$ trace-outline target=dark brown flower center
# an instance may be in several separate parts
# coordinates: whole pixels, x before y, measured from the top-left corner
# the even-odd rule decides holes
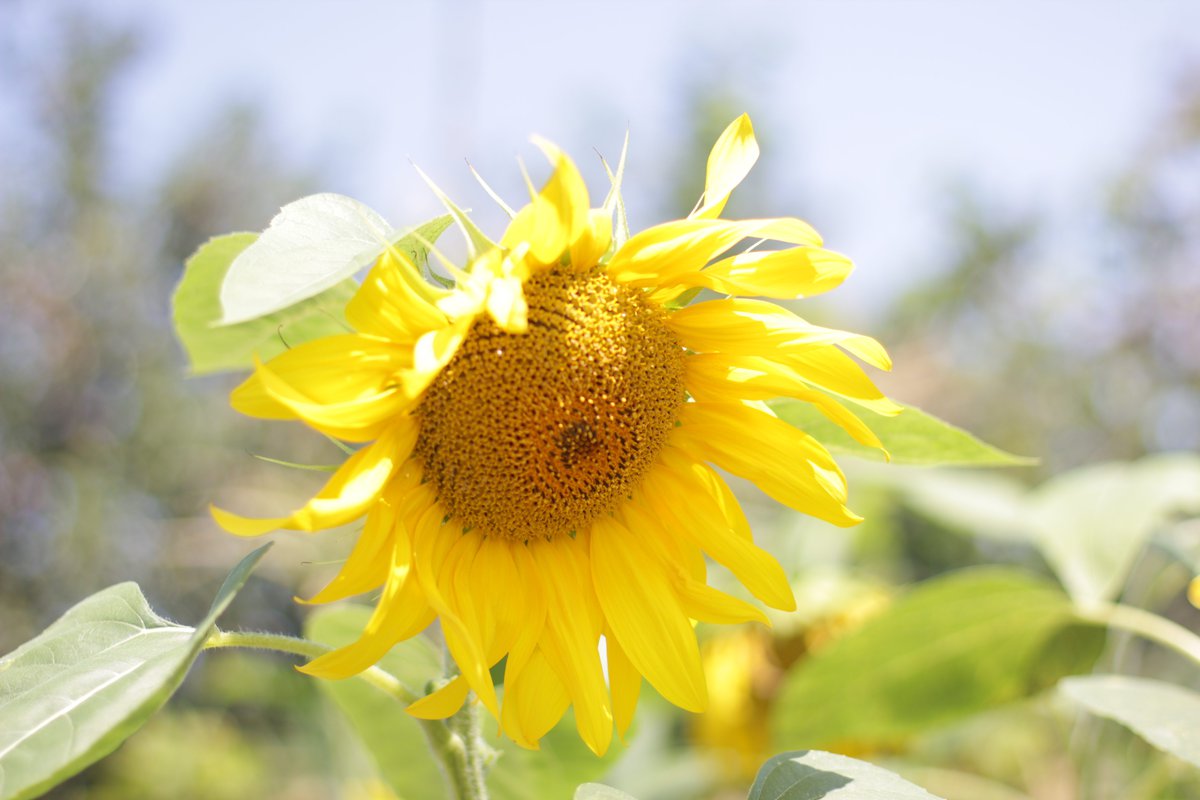
[[[628,495],[655,460],[685,399],[683,350],[664,323],[664,311],[645,300],[640,291],[613,282],[599,271],[584,273],[553,270],[533,276],[525,285],[529,324],[526,334],[506,334],[485,316],[476,321],[457,354],[431,385],[418,409],[421,429],[415,450],[448,513],[466,527],[515,539],[563,534],[581,528]]]

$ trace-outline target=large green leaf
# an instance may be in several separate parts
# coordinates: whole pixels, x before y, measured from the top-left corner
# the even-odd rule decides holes
[[[1068,678],[1059,685],[1062,692],[1095,714],[1112,719],[1128,727],[1155,747],[1200,767],[1200,695],[1192,690],[1155,680],[1113,675]]]
[[[419,723],[406,713],[402,704],[383,698],[377,690],[361,681],[320,681],[320,686],[337,704],[374,758],[382,777],[403,800],[430,800],[446,797],[444,782],[431,756]],[[496,723],[488,716],[484,722],[490,745],[499,752],[487,778],[493,800],[538,800],[544,797],[568,797],[579,783],[601,777],[621,752],[615,745],[604,758],[597,758],[581,741],[570,714],[541,740],[539,752],[526,750],[496,735]],[[425,638],[417,636],[394,647],[378,665],[398,678],[415,693],[423,695],[427,683],[442,676],[441,656]],[[308,638],[335,646],[345,645],[359,636],[371,614],[368,607],[348,603],[323,609],[311,616],[306,627]]]
[[[1085,607],[1117,597],[1139,552],[1154,532],[1177,515],[1200,514],[1200,458],[1192,454],[1163,454],[1131,462],[1114,462],[1088,466],[1053,478],[1030,495],[1028,519],[1034,539],[1074,600]]]
[[[929,581],[909,593],[886,612],[800,663],[787,677],[772,719],[775,742],[782,747],[801,747],[848,743],[886,743],[1034,693],[1053,684],[1063,675],[1088,669],[1098,654],[1103,634],[1099,629],[1073,627],[1072,607],[1067,597],[1054,586],[1015,571],[991,568],[969,570]],[[1071,648],[1056,647],[1056,641],[1071,633]]]
[[[77,604],[41,634],[0,661],[0,800],[35,797],[106,755],[142,725],[174,693],[222,614],[265,551],[263,546],[242,560],[226,579],[206,617],[193,629],[156,616],[135,583],[123,583],[101,591]]]
[[[173,312],[175,329],[184,347],[194,374],[252,367],[256,356],[263,361],[268,360],[289,347],[317,338],[347,332],[343,310],[358,285],[351,279],[344,280],[316,295],[274,313],[232,325],[217,326],[222,314],[219,293],[222,282],[233,260],[259,237],[255,233],[235,233],[210,239],[188,260],[183,277],[173,297]]]
[[[890,454],[892,463],[927,466],[945,465],[968,466],[1022,466],[1034,464],[1037,460],[1008,453],[983,442],[965,431],[911,406],[905,406],[903,412],[893,417],[870,414],[864,420],[876,434]],[[770,401],[770,406],[780,418],[814,436],[832,451],[879,461],[884,460],[884,455],[879,450],[857,442],[810,403],[792,399]]]
[[[761,768],[749,793],[748,800],[939,800],[935,796],[889,771],[871,764],[841,755],[818,751],[802,751],[781,754],[770,759]]]
[[[324,193],[302,198],[283,207],[259,238],[237,255],[230,266],[220,289],[223,324],[239,323],[279,311],[331,288],[372,264],[388,246],[411,236],[414,231],[395,231],[380,215],[360,202],[338,194]],[[434,241],[426,233],[430,225],[440,224],[440,217],[414,229],[426,241]]]

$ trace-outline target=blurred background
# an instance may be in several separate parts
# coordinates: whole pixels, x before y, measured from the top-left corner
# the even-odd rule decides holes
[[[318,436],[238,418],[225,400],[238,376],[190,377],[170,325],[170,295],[186,257],[212,234],[263,228],[282,204],[314,191],[344,192],[373,206],[398,227],[441,212],[410,160],[495,232],[503,220],[471,177],[464,158],[514,205],[523,195],[517,157],[542,166],[527,137],[541,133],[574,155],[598,198],[608,186],[596,151],[615,163],[626,131],[631,135],[625,197],[633,229],[688,213],[702,189],[706,151],[727,122],[745,110],[755,121],[764,157],[730,204],[728,216],[798,214],[859,265],[844,288],[796,308],[811,321],[875,334],[892,350],[896,373],[878,378],[888,392],[1041,463],[1009,476],[1027,487],[1082,465],[1200,447],[1200,6],[1188,0],[1134,3],[1062,2],[546,2],[459,0],[396,2],[0,2],[0,653],[11,651],[84,596],[114,582],[136,579],[159,611],[186,622],[199,618],[224,573],[250,545],[220,533],[205,511],[211,500],[246,508],[281,505],[312,490],[315,478],[261,463],[251,453],[324,464],[339,454]],[[63,798],[387,797],[310,683],[280,660],[225,654],[207,657],[172,705],[120,751],[54,793]],[[1044,571],[1037,559],[921,519],[876,471],[867,471],[851,499],[873,522],[847,535],[746,497],[760,531],[814,599],[778,642],[751,631],[708,645],[724,686],[751,681],[743,661],[776,673],[886,600],[894,587],[966,565],[1008,559]],[[290,600],[319,586],[353,533],[316,540],[283,536],[225,624],[297,632],[306,613]],[[702,797],[749,781],[738,752],[765,759],[766,735],[722,718],[683,720],[663,712],[643,723],[667,741],[726,751],[704,780],[641,789],[643,797]],[[1034,766],[974,765],[1035,798],[1072,797],[1077,789],[1065,744]],[[931,764],[955,748],[924,743]],[[638,767],[616,765],[635,786]]]

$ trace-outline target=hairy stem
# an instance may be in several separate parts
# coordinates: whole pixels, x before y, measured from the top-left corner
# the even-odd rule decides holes
[[[482,722],[473,703],[468,701],[456,715],[447,721],[417,719],[434,753],[441,763],[454,791],[456,800],[487,800],[484,774],[492,754],[482,737]],[[318,657],[332,651],[332,647],[297,637],[271,633],[218,631],[205,642],[204,649],[245,648],[268,650],[312,658]],[[375,666],[360,672],[357,677],[406,705],[420,699],[393,675]]]

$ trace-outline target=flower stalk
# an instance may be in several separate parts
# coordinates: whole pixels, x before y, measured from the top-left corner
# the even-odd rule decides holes
[[[467,702],[458,712],[446,720],[428,720],[416,718],[451,785],[455,800],[488,800],[485,777],[487,767],[494,758],[494,753],[484,740],[482,733],[482,720],[477,703]],[[205,643],[203,649],[242,648],[274,651],[313,659],[331,652],[335,648],[301,638],[273,633],[224,631],[216,630]],[[356,675],[360,679],[407,706],[420,698],[394,676],[375,665]]]

